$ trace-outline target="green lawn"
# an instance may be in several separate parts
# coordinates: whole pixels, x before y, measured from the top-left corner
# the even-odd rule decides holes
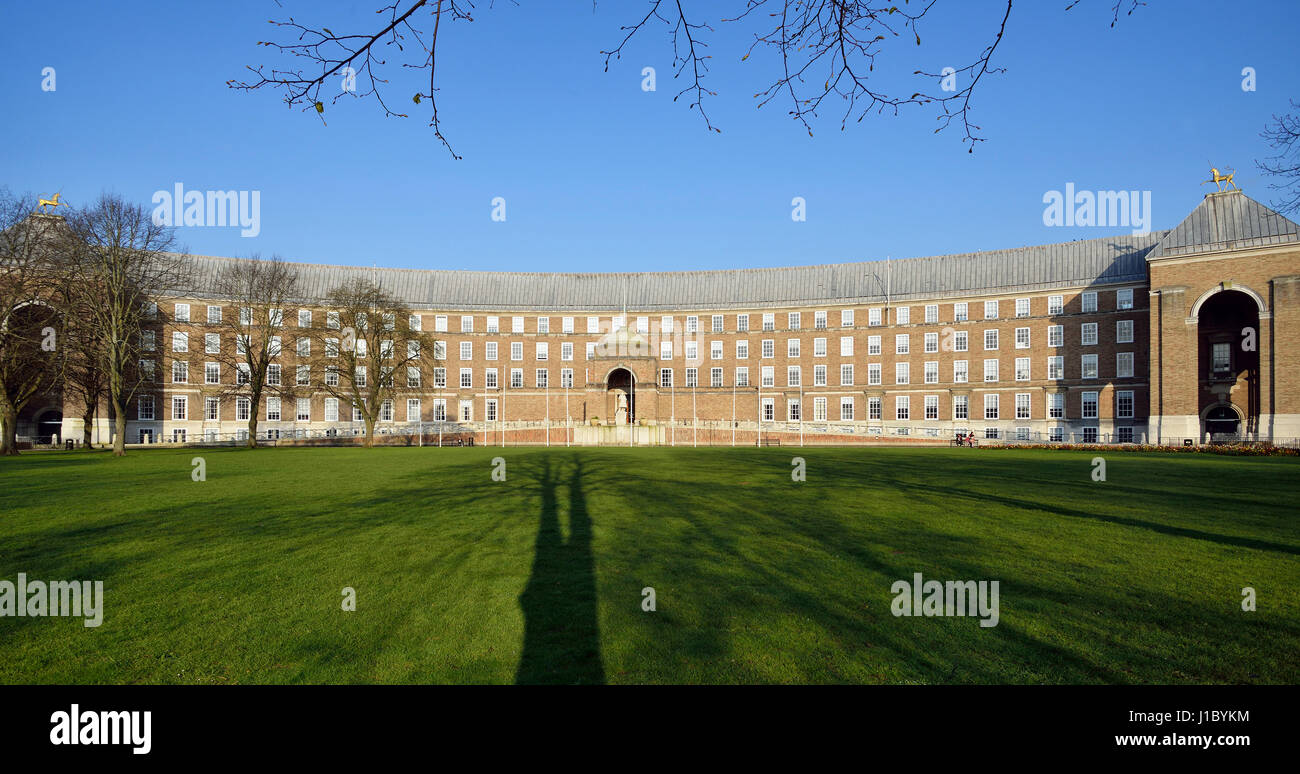
[[[0,580],[103,579],[106,599],[103,626],[86,629],[78,618],[0,618],[0,682],[120,683],[565,682],[1141,683],[1300,682],[1300,531],[1295,514],[1300,460],[1168,454],[1109,453],[1106,482],[1093,482],[1090,452],[945,449],[282,449],[135,450],[124,460],[97,453],[32,453],[0,461]],[[917,572],[927,579],[1000,581],[1000,624],[986,629],[973,617],[893,617],[891,584]],[[791,482],[791,457],[807,460],[807,482]],[[206,482],[190,480],[194,456],[206,458]],[[344,586],[356,588],[357,611],[340,609]],[[1241,610],[1244,586],[1257,590],[1258,610]],[[491,459],[507,459],[507,481],[493,481]],[[654,587],[658,611],[642,611],[642,590]]]

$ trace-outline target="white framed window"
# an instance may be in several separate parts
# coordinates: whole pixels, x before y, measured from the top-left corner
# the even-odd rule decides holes
[[[267,421],[280,421],[282,416],[281,411],[281,399],[277,397],[269,397],[266,402],[267,408]]]
[[[926,361],[924,364],[924,383],[929,384],[937,384],[939,381],[939,361]]]
[[[735,367],[735,385],[738,387],[744,387],[749,385],[748,374],[748,367]]]
[[[670,340],[660,342],[660,360],[671,360],[673,356],[673,342]]]
[[[880,385],[882,382],[882,364],[877,362],[868,363],[868,385]],[[820,384],[814,386],[824,386],[824,381]],[[821,365],[816,368],[824,368]],[[815,380],[816,378],[816,370],[815,372]]]
[[[561,361],[572,361],[574,358],[574,348],[572,342],[561,342]]]
[[[1029,317],[1031,308],[1029,298],[1017,298],[1015,301],[1015,313],[1017,318]]]
[[[1116,378],[1131,378],[1134,374],[1134,353],[1130,352],[1121,352],[1116,354]]]
[[[966,322],[969,318],[967,302],[956,302],[953,307],[954,311],[954,322]]]
[[[510,357],[511,361],[523,361],[523,342],[510,342]]]
[[[492,341],[488,341],[484,343],[484,359],[487,361],[495,361],[498,357],[498,342]]]
[[[909,354],[910,350],[910,334],[896,334],[896,354]]]
[[[509,385],[511,389],[519,389],[524,386],[523,373],[523,368],[512,368],[510,371],[510,381]]]
[[[720,340],[710,341],[710,360],[721,360],[724,356],[724,342]]]
[[[910,419],[910,396],[896,396],[896,420],[902,421],[906,421]]]
[[[710,385],[713,387],[722,387],[724,377],[723,368],[719,367],[712,367],[710,370]]]
[[[1049,356],[1047,359],[1047,378],[1050,380],[1060,380],[1064,378],[1063,368],[1064,356]]]
[[[801,326],[801,312],[789,312],[787,315],[787,326],[788,330],[799,330]]]
[[[735,342],[736,359],[748,359],[748,346],[749,342],[746,340],[739,340]]]
[[[924,319],[925,323],[930,324],[939,323],[939,304],[927,304],[924,309]]]
[[[763,313],[762,318],[762,331],[771,331],[775,330],[774,317],[774,313]]]
[[[983,396],[984,406],[984,417],[986,420],[991,419],[998,419],[1000,410],[999,402],[1000,396],[994,392]]]
[[[796,358],[800,357],[800,339],[787,339],[787,357],[792,358]]]
[[[1057,348],[1063,346],[1063,325],[1052,325],[1047,328],[1048,336],[1048,347]]]
[[[953,379],[954,383],[966,383],[969,381],[968,360],[955,360],[953,363]]]
[[[910,364],[906,362],[900,362],[895,364],[895,383],[899,385],[905,385],[910,383]]]
[[[472,350],[473,350],[472,342],[464,341],[459,343],[459,360],[473,360]]]
[[[1133,289],[1120,289],[1116,291],[1116,310],[1128,310],[1133,308]]]
[[[338,412],[338,408],[339,402],[337,398],[327,397],[324,401],[324,421],[329,422],[337,422],[339,417]]]
[[[801,370],[800,366],[787,366],[787,386],[792,387],[797,387],[801,386]]]
[[[217,354],[220,350],[220,334],[210,333],[204,335],[205,353],[210,354]]]
[[[486,389],[492,390],[499,388],[498,375],[498,369],[494,368],[489,368],[484,371],[485,379],[484,384]]]
[[[1086,346],[1096,345],[1098,342],[1098,323],[1083,323],[1081,326],[1081,345]]]
[[[969,419],[969,396],[965,395],[955,395],[952,400],[953,420],[964,420]]]
[[[827,368],[825,364],[814,365],[814,386],[827,386]]]
[[[190,322],[190,305],[187,303],[178,303],[174,305],[174,313],[173,317],[175,322]]]
[[[840,421],[854,421],[854,398],[850,396],[845,396],[840,398]]]
[[[549,359],[549,342],[537,342],[535,350],[535,359],[539,361],[545,361]]]
[[[879,335],[868,336],[868,351],[867,353],[869,356],[882,354],[882,337]]]
[[[686,341],[684,344],[684,358],[689,362],[699,362],[698,341]],[[771,355],[764,355],[767,357],[771,357]]]
[[[172,351],[177,352],[188,352],[188,333],[176,331],[172,335]]]
[[[761,386],[766,387],[771,387],[775,386],[774,373],[774,367],[770,366],[763,366],[761,370]]]
[[[867,398],[868,412],[867,418],[871,421],[878,421],[882,419],[882,398],[873,396]]]
[[[204,366],[205,380],[205,384],[220,384],[220,364],[215,362],[205,362]]]
[[[1134,418],[1134,395],[1133,391],[1116,391],[1116,418]]]
[[[769,359],[774,357],[775,351],[775,344],[773,339],[764,339],[761,343],[761,359]]]
[[[1049,393],[1047,396],[1047,405],[1048,417],[1052,419],[1062,419],[1065,415],[1065,393]]]
[[[767,422],[775,421],[774,398],[763,398],[761,406],[762,408],[762,421]]]
[[[999,331],[996,329],[986,329],[984,332],[984,351],[999,350]]]
[[[924,412],[924,419],[929,420],[937,420],[939,415],[939,401],[937,395],[928,395],[923,398]]]
[[[711,328],[712,332],[719,333],[724,331],[724,316],[720,314],[711,315]]]
[[[968,331],[962,330],[953,332],[953,351],[958,352],[967,352],[969,349],[968,343],[969,335]]]
[[[827,328],[827,312],[823,310],[814,312],[814,328],[819,330]]]
[[[549,334],[550,330],[549,317],[539,317],[536,319],[537,331],[538,334]],[[639,324],[647,318],[638,318],[638,326]],[[642,331],[638,328],[639,332],[648,332],[646,331]]]
[[[572,334],[575,330],[575,318],[572,316],[562,317],[562,327],[561,332],[565,334]]]
[[[1031,357],[1017,357],[1014,364],[1015,370],[1015,381],[1029,381],[1031,378]]]
[[[882,309],[877,307],[868,308],[868,326],[878,326],[882,325]]]
[[[984,303],[984,312],[983,316],[985,320],[992,319],[997,319],[999,315],[999,302],[996,300],[986,300]]]
[[[472,333],[474,329],[474,317],[469,315],[464,315],[460,317],[460,331],[463,333]]]
[[[929,332],[924,334],[923,339],[923,348],[925,353],[937,353],[939,350],[939,334],[936,332]]]
[[[149,352],[155,351],[156,347],[156,333],[152,330],[145,330],[140,333],[141,350]],[[206,334],[210,336],[211,334]]]
[[[251,415],[251,400],[247,397],[240,396],[236,398],[236,420],[241,421],[246,421],[250,419]]]
[[[999,361],[996,359],[984,359],[984,382],[996,382],[999,378],[999,369],[998,365]]]
[[[1097,312],[1097,293],[1094,291],[1086,291],[1081,294],[1081,304],[1082,312],[1087,313]]]
[[[1031,393],[1015,393],[1015,419],[1031,419]]]
[[[143,421],[152,421],[155,417],[155,400],[153,395],[142,395],[137,400],[137,419]]]
[[[904,306],[900,306],[895,309],[895,323],[901,325],[906,324],[910,324],[910,307]]]
[[[600,331],[599,316],[588,316],[586,319],[586,329],[588,334],[598,334]]]
[[[749,329],[749,314],[737,314],[737,332],[747,332]]]
[[[840,338],[840,355],[843,357],[849,357],[853,356],[854,350],[854,340],[852,336],[844,336]]]
[[[1031,333],[1029,327],[1019,327],[1015,329],[1015,349],[1028,349],[1031,345]]]
[[[827,421],[827,402],[825,397],[814,397],[814,421],[822,422]]]
[[[177,361],[173,361],[172,379],[173,383],[188,383],[188,363],[184,361]]]
[[[1132,343],[1134,339],[1134,320],[1116,320],[1116,343]]]
[[[841,364],[841,373],[840,382],[841,386],[852,386],[854,383],[854,368],[853,364]]]
[[[1081,379],[1094,379],[1098,378],[1098,360],[1096,354],[1082,355],[1081,374]]]
[[[686,319],[686,333],[697,333],[699,328],[697,315],[688,315]],[[771,330],[771,328],[766,327],[766,321],[764,330]],[[766,314],[765,319],[769,317],[771,316]]]
[[[1063,295],[1048,295],[1048,315],[1059,315],[1063,313]]]
[[[460,368],[460,388],[473,388],[473,383],[472,374],[473,372],[471,368]]]
[[[1096,419],[1098,416],[1098,392],[1090,391],[1081,393],[1081,418],[1086,419]]]
[[[787,400],[787,421],[793,422],[797,422],[801,421],[801,407],[799,399],[795,398]]]
[[[855,315],[853,309],[845,309],[841,311],[841,321],[840,323],[841,327],[851,327],[855,325],[854,321]]]
[[[539,389],[547,389],[549,386],[549,370],[544,368],[535,370],[535,386]]]
[[[296,421],[310,421],[310,399],[306,398],[298,398],[296,401],[296,410],[295,415]]]

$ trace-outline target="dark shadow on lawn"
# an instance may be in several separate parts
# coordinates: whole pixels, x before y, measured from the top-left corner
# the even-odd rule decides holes
[[[553,474],[549,455],[542,458],[538,481],[541,505],[532,573],[519,599],[524,618],[524,646],[516,677],[516,684],[604,684],[605,678],[600,650],[591,525],[583,489],[583,462],[575,455],[573,473],[568,483],[569,505],[569,539],[565,543],[560,532],[557,501],[558,477]]]

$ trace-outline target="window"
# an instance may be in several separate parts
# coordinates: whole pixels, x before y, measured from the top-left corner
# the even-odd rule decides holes
[[[1060,380],[1064,378],[1063,367],[1064,356],[1052,356],[1047,358],[1047,378],[1051,380]]]
[[[362,411],[359,405],[353,402],[352,407],[352,422],[359,422],[363,421]]]
[[[1065,415],[1065,393],[1049,393],[1047,396],[1048,417],[1052,419],[1062,419]]]
[[[673,355],[673,341],[660,341],[660,360],[671,360]]]
[[[472,375],[472,369],[468,368],[460,368],[460,388],[472,388],[473,384]]]
[[[1028,349],[1031,345],[1031,335],[1029,327],[1021,327],[1015,329],[1015,349]]]
[[[741,340],[736,342],[736,359],[748,359],[748,341]]]
[[[549,359],[549,342],[539,342],[536,344],[535,355],[535,359],[539,361],[545,361]]]
[[[1081,395],[1081,417],[1084,419],[1094,419],[1098,417],[1098,392],[1083,392]]]
[[[155,409],[154,397],[150,395],[140,396],[137,400],[137,420],[151,421],[155,419],[154,407]]]
[[[1082,306],[1082,312],[1089,313],[1097,311],[1097,293],[1094,291],[1087,291],[1081,294]]]
[[[854,366],[851,364],[842,364],[840,382],[841,386],[852,386],[854,383]]]
[[[1116,323],[1116,343],[1132,343],[1134,339],[1134,326],[1132,320],[1118,320]]]
[[[1116,354],[1116,378],[1128,378],[1133,376],[1134,364],[1134,354],[1131,352],[1122,352]]]
[[[953,351],[960,352],[964,352],[968,351],[968,341],[969,335],[967,331],[955,331],[953,337]]]
[[[574,324],[575,318],[571,316],[562,317],[562,333],[566,334],[570,334],[574,333]]]
[[[938,304],[930,304],[925,306],[924,313],[924,323],[931,324],[939,322],[938,313]]]
[[[142,302],[142,316],[146,319],[155,319],[157,316],[157,312],[158,308],[156,302]]]
[[[923,347],[925,353],[937,353],[939,341],[937,332],[932,332],[928,333],[925,333],[923,339]]]
[[[849,357],[853,356],[853,344],[854,340],[852,336],[845,336],[840,338],[840,355],[844,357]]]
[[[789,330],[799,330],[801,326],[801,313],[797,312],[791,312],[787,314],[787,326]]]
[[[840,417],[841,421],[852,421],[854,418],[854,397],[841,397],[840,408]]]
[[[795,422],[801,421],[801,407],[798,399],[791,399],[787,401],[788,411],[788,421]]]
[[[774,410],[774,399],[770,398],[762,398],[762,421],[769,422],[773,422],[775,417]]]
[[[1116,418],[1133,418],[1134,414],[1134,393],[1131,391],[1116,391]]]
[[[173,332],[172,337],[172,350],[175,352],[188,352],[188,333],[182,332]]]
[[[852,327],[854,324],[854,309],[846,309],[841,311],[841,327]]]
[[[880,355],[882,351],[882,337],[878,335],[868,336],[868,355]]]
[[[1213,343],[1211,351],[1212,371],[1216,374],[1225,374],[1231,371],[1231,343]]]
[[[968,360],[956,360],[953,364],[953,381],[956,383],[967,383],[969,379],[968,368]]]
[[[407,366],[407,388],[417,388],[422,386],[422,375],[420,369],[414,366]]]
[[[768,366],[763,366],[761,372],[761,386],[766,387],[774,387],[774,367]]]
[[[295,415],[296,421],[310,421],[310,399],[306,398],[298,398],[296,401],[296,410]]]
[[[593,359],[595,355],[595,348],[596,344],[593,342],[586,342],[585,347],[585,358],[589,360]]]
[[[998,309],[999,302],[996,300],[984,301],[984,312],[983,316],[985,320],[992,319],[997,319],[999,314]]]
[[[745,387],[749,385],[748,374],[748,367],[737,367],[735,370],[735,386],[740,387]]]
[[[1048,298],[1048,315],[1059,315],[1063,313],[1063,295],[1050,295]]]
[[[220,364],[213,362],[207,362],[204,364],[205,384],[218,384],[220,381]]]
[[[870,308],[868,311],[868,326],[880,326],[882,323],[882,310],[879,308]]]
[[[474,326],[474,320],[473,316],[461,316],[460,321],[460,331],[463,333],[468,333],[473,332]]]
[[[814,386],[827,386],[827,367],[824,365],[814,365]],[[877,363],[877,379],[879,379],[879,366]]]
[[[513,361],[523,361],[523,342],[511,342],[510,347],[511,354],[510,359]]]
[[[909,419],[910,415],[910,396],[896,396],[896,419],[900,421],[905,421]]]
[[[301,337],[296,339],[296,356],[305,358],[310,356],[310,349],[311,339]]]
[[[787,366],[787,386],[793,387],[797,387],[801,386],[801,368],[798,366]]]
[[[1049,442],[1062,442],[1064,439],[1064,429],[1059,427],[1054,427],[1049,429]]]
[[[904,385],[910,383],[910,364],[905,362],[895,364],[896,369],[895,380],[895,384]]]
[[[1098,342],[1098,323],[1083,323],[1081,326],[1081,344],[1087,346],[1096,345]]]
[[[910,336],[907,334],[896,334],[896,354],[909,354],[910,348]]]
[[[882,399],[878,397],[868,397],[868,420],[878,421],[882,419]]]
[[[561,345],[561,361],[572,361],[574,358],[573,342],[563,342]]]
[[[714,367],[710,369],[710,386],[715,387],[723,387],[723,369],[720,367]]]
[[[547,389],[549,386],[549,374],[548,369],[536,369],[535,374],[535,384],[538,389]]]
[[[1082,355],[1082,366],[1081,379],[1094,379],[1098,378],[1098,365],[1097,354]]]
[[[267,385],[281,385],[281,364],[270,364],[267,368]]]
[[[964,420],[969,419],[969,396],[963,395],[953,396],[953,420]]]
[[[187,362],[181,361],[173,361],[172,379],[173,383],[188,383],[188,366]]]
[[[827,328],[827,311],[814,311],[814,328],[819,330]]]
[[[295,383],[299,386],[305,386],[310,384],[310,365],[296,365],[296,372]]]
[[[247,384],[251,383],[251,371],[250,366],[246,363],[236,363],[236,384],[239,385]]]
[[[749,329],[749,314],[737,314],[737,332],[747,332]]]
[[[694,333],[698,332],[698,316],[694,315],[689,315],[686,319],[686,333]],[[764,330],[770,330],[773,328],[769,326],[769,319],[772,316],[770,315],[765,315]]]
[[[724,331],[724,316],[719,314],[711,316],[711,331],[717,333]],[[797,320],[797,314],[795,316]]]
[[[512,368],[510,371],[510,381],[509,386],[513,389],[518,389],[523,387],[523,368]]]
[[[800,357],[800,339],[787,339],[787,358],[796,358]],[[719,357],[721,356],[721,342],[717,342]]]
[[[1029,381],[1031,377],[1030,372],[1031,372],[1030,357],[1019,357],[1015,359],[1015,381]]]
[[[1121,289],[1116,291],[1116,310],[1128,310],[1133,308],[1133,289]]]
[[[536,322],[538,334],[547,334],[550,332],[549,321],[549,317],[538,317]],[[647,318],[638,318],[638,327],[642,322]],[[637,329],[641,332],[647,332],[640,330],[640,327]]]
[[[896,324],[910,324],[910,307],[903,306],[895,309],[895,320]]]
[[[1027,419],[1031,418],[1031,397],[1030,393],[1015,393],[1015,415],[1016,419]]]
[[[694,341],[686,341],[684,347],[684,358],[689,362],[699,362],[698,342]],[[765,354],[768,349],[766,345],[770,342],[765,342]],[[764,356],[767,357],[772,357],[771,353]]]
[[[1063,325],[1052,325],[1048,327],[1048,347],[1057,348],[1063,346]]]
[[[174,307],[174,321],[179,322],[190,322],[190,305],[187,303],[177,303]]]
[[[763,313],[762,318],[762,331],[771,331],[775,330],[774,319],[774,313]]]
[[[588,334],[596,334],[600,332],[599,317],[595,316],[589,316],[587,319],[586,329]]]
[[[486,389],[497,389],[499,385],[498,378],[498,370],[495,368],[485,369],[485,380],[484,384]]]
[[[434,400],[433,411],[433,421],[438,422],[446,421],[447,417],[447,400],[439,398]]]
[[[434,387],[439,388],[446,388],[446,368],[442,367],[434,367]]]
[[[1120,443],[1132,443],[1134,440],[1134,431],[1132,427],[1120,427],[1116,428],[1117,435],[1116,440]]]
[[[1015,313],[1017,318],[1028,317],[1030,316],[1030,298],[1017,298],[1015,301]]]
[[[151,352],[155,350],[156,346],[156,336],[155,331],[149,330],[145,330],[140,333],[141,350]]]
[[[685,369],[685,387],[693,388],[698,386],[698,369],[693,367],[689,367]]]
[[[986,329],[984,332],[984,350],[999,350],[999,331],[996,329]]]
[[[460,342],[459,349],[459,360],[472,360],[472,342],[464,341],[466,342]]]
[[[999,380],[998,367],[999,361],[996,359],[984,359],[984,382],[995,382]]]
[[[924,365],[924,382],[927,384],[937,384],[939,381],[939,361],[926,361]]]
[[[964,302],[954,303],[954,322],[964,322],[968,321],[968,303]]]
[[[324,400],[324,420],[327,422],[338,422],[338,398],[329,397]]]
[[[766,359],[773,358],[775,349],[774,346],[774,340],[766,339],[761,341],[761,358]]]
[[[996,427],[985,427],[984,434],[985,439],[996,440],[1000,438],[1000,430]]]
[[[826,412],[826,397],[814,397],[814,421],[826,421],[827,417]]]
[[[868,385],[880,385],[882,376],[882,365],[879,363],[868,363]],[[824,386],[824,381],[820,384],[814,386]],[[825,368],[820,366],[818,368]]]
[[[937,395],[928,395],[924,397],[924,418],[927,420],[938,420],[939,404]]]
[[[999,395],[995,393],[984,395],[984,419],[999,419]]]

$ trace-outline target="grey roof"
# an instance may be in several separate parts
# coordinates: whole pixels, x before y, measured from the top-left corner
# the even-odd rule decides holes
[[[295,263],[307,301],[323,299],[330,289],[352,278],[370,279],[415,309],[509,311],[639,311],[741,308],[883,301],[887,290],[892,301],[1028,291],[1115,283],[1146,282],[1145,256],[1167,232],[1147,233],[975,253],[880,261],[774,268],[695,271],[616,273],[550,273],[429,270],[351,267]],[[215,298],[211,288],[221,266],[244,259],[190,255],[192,287],[183,294]]]
[[[1263,247],[1300,241],[1300,226],[1274,211],[1238,191],[1210,193],[1177,227],[1173,229],[1147,257],[1150,260],[1224,250]]]

